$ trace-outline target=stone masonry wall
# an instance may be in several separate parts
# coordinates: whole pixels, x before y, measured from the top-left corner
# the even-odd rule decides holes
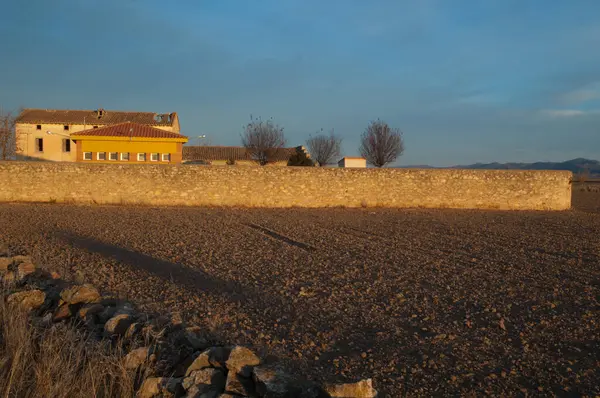
[[[357,169],[286,167],[282,168],[184,165],[123,165],[38,162],[0,162],[0,202],[57,202],[113,204],[274,207],[375,207],[476,208],[480,209],[565,210],[571,207],[571,173],[564,171],[463,170],[453,169]]]

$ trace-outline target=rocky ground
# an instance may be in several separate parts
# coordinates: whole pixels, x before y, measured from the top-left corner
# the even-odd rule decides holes
[[[354,381],[371,377],[383,397],[447,394],[575,394],[592,395],[600,393],[600,306],[600,193],[575,191],[574,203],[579,209],[560,213],[433,210],[348,209],[310,210],[306,209],[266,210],[80,206],[49,204],[0,204],[0,240],[7,242],[15,254],[33,254],[35,262],[74,280],[85,281],[136,303],[143,312],[178,313],[185,320],[206,330],[215,341],[252,347],[261,357],[278,357],[289,369],[322,382]]]

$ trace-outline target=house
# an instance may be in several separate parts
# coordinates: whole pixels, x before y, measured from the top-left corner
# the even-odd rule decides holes
[[[125,163],[182,163],[182,145],[188,141],[187,137],[180,134],[145,125],[130,122],[110,126],[93,128],[71,134],[69,139],[76,143],[75,161],[80,162]]]
[[[215,165],[239,165],[254,166],[259,165],[257,161],[253,159],[251,154],[245,147],[229,146],[183,146],[183,163],[197,163]],[[311,157],[303,146],[297,146],[299,147],[283,148],[276,149],[274,154],[271,157],[271,161],[266,165],[273,166],[287,166],[291,159],[297,155],[302,155],[303,159]]]
[[[139,124],[178,134],[181,130],[177,113],[161,114],[146,112],[134,112],[114,111],[101,109],[93,110],[59,110],[37,109],[25,109],[16,119],[17,155],[20,159],[32,159],[54,161],[76,161],[77,145],[70,137],[71,135],[85,130],[117,125],[128,122]]]
[[[365,158],[357,157],[344,157],[338,162],[338,166],[340,167],[349,168],[366,168],[366,160]]]

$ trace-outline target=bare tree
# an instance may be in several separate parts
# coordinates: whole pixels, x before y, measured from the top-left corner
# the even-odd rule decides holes
[[[324,166],[333,162],[340,154],[342,138],[334,134],[333,130],[330,131],[329,135],[325,135],[321,129],[321,133],[313,137],[311,136],[307,141],[307,145],[309,149],[309,152],[316,163],[320,166]]]
[[[272,120],[264,121],[260,118],[255,120],[251,118],[251,122],[248,123],[242,136],[242,144],[248,151],[251,157],[258,162],[261,166],[273,161],[286,142],[284,137],[283,128],[273,122]]]
[[[16,155],[17,149],[16,124],[17,114],[13,112],[3,112],[0,108],[0,160],[5,160],[12,159]]]
[[[359,150],[362,157],[366,159],[368,163],[376,167],[382,167],[388,163],[393,162],[404,153],[404,145],[402,133],[399,129],[392,128],[385,122],[378,120],[370,123],[362,135],[361,140],[361,145]]]

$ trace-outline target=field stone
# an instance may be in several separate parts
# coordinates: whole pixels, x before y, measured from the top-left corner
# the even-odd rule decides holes
[[[182,394],[181,387],[181,379],[177,378],[155,377],[145,379],[135,396],[138,398],[146,398],[163,397],[170,395],[180,396]]]
[[[75,286],[69,289],[66,289],[61,292],[61,299],[70,304],[86,304],[95,303],[99,302],[101,298],[100,294],[97,289],[93,286],[89,284],[85,284],[83,285]]]
[[[0,257],[0,272],[4,272],[8,271],[9,266],[12,265],[13,261],[12,257]]]
[[[194,385],[188,390],[186,396],[185,394],[185,398],[217,398],[219,397],[221,393],[219,390],[215,389],[210,389],[206,390],[204,389],[200,386]]]
[[[28,276],[28,275],[33,274],[36,270],[36,268],[34,264],[30,262],[22,262],[17,265],[16,270],[16,274],[18,279],[21,280]]]
[[[16,276],[15,272],[11,271],[9,271],[5,273],[2,278],[3,283],[7,284],[11,284],[12,283],[16,280]]]
[[[373,398],[377,396],[377,392],[372,386],[372,379],[366,379],[355,383],[339,384],[331,384],[325,385],[325,389],[328,394],[333,398]]]
[[[18,255],[12,257],[12,264],[17,265],[23,263],[33,263],[32,259],[30,256]]]
[[[82,319],[86,319],[86,318],[100,313],[104,310],[104,306],[103,305],[99,303],[94,303],[96,304],[88,304],[79,309],[78,314],[78,316]]]
[[[119,314],[109,319],[106,323],[103,329],[110,335],[117,335],[121,336],[126,333],[128,329],[135,320],[128,314]]]
[[[53,317],[53,321],[55,322],[59,322],[65,320],[69,318],[73,315],[69,304],[68,303],[64,303],[58,307],[55,311]]]
[[[44,303],[46,295],[43,291],[35,289],[37,290],[31,290],[14,293],[8,296],[7,300],[8,304],[17,304],[23,309],[27,311],[32,311],[37,309],[41,307]]]
[[[256,354],[247,348],[240,346],[235,346],[231,351],[228,358],[226,362],[227,369],[231,372],[236,373],[243,377],[247,378],[251,377],[253,367],[260,364],[260,360]]]
[[[230,371],[227,376],[225,387],[225,392],[239,395],[244,396],[252,396],[255,391],[254,382],[249,378],[243,377],[232,371]]]
[[[188,368],[185,375],[188,376],[192,373],[191,372],[205,368],[213,367],[226,369],[226,362],[228,358],[230,350],[225,347],[213,347],[204,351],[197,356]]]
[[[128,353],[123,360],[123,364],[126,369],[135,369],[137,368],[149,360],[151,355],[154,350],[150,347],[142,347],[133,350]]]
[[[253,369],[253,377],[257,391],[260,396],[267,396],[273,398],[284,398],[292,395],[292,391],[294,382],[293,378],[276,365],[265,365],[261,366],[258,366]]]

